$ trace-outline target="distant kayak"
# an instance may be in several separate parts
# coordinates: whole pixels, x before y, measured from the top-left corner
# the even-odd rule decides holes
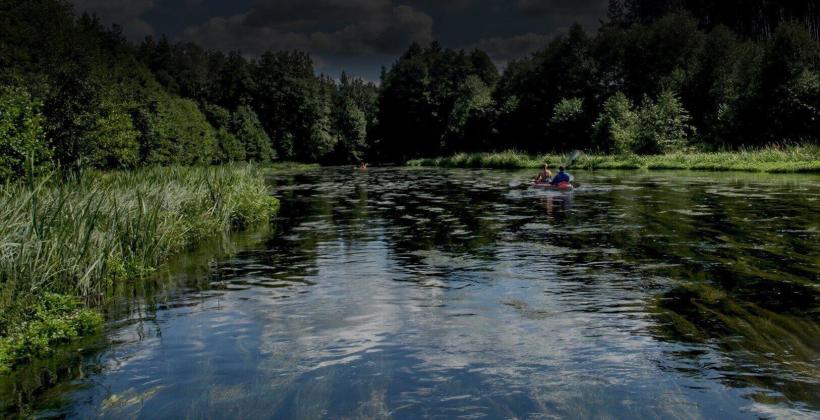
[[[563,190],[570,190],[574,188],[572,184],[568,182],[562,182],[558,184],[554,185],[549,183],[541,182],[537,182],[532,184],[535,187],[548,189]]]

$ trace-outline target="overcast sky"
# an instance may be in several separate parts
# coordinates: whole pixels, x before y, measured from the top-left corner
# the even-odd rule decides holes
[[[419,1],[377,0],[73,0],[78,12],[87,11],[95,13],[107,24],[119,23],[131,40],[140,41],[147,35],[166,35],[172,40],[193,41],[205,47],[226,51],[239,50],[250,57],[266,50],[298,49],[310,52],[316,61],[317,71],[336,76],[343,69],[372,80],[378,77],[380,66],[391,64],[413,40],[423,44],[436,40],[446,47],[470,49],[476,47],[486,50],[497,63],[502,64],[512,58],[524,56],[544,45],[557,34],[563,33],[574,22],[579,22],[589,30],[595,30],[606,13],[608,0],[423,0]]]

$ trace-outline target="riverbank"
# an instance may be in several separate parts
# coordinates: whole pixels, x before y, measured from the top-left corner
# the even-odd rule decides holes
[[[102,302],[115,284],[143,276],[153,271],[171,255],[187,248],[207,237],[267,220],[279,210],[279,200],[270,196],[259,168],[249,165],[215,167],[183,167],[149,168],[125,172],[88,172],[74,180],[60,183],[52,177],[0,186],[0,371],[31,358],[49,354],[54,346],[97,331],[103,324],[102,316],[92,308]]]
[[[777,149],[773,148],[727,152],[697,153],[678,153],[662,155],[608,155],[582,154],[572,167],[592,170],[599,169],[671,169],[725,171],[778,172],[820,172],[820,146],[806,146],[794,146]],[[539,156],[512,151],[495,153],[462,153],[447,157],[411,160],[407,162],[407,166],[420,166],[513,169],[539,168],[545,161],[554,167],[564,164],[568,159],[568,155],[554,154]]]
[[[321,165],[317,163],[284,162],[275,162],[273,163],[264,164],[258,167],[263,170],[268,171],[275,171],[279,172],[288,171],[305,171],[313,169],[317,169],[321,167]]]

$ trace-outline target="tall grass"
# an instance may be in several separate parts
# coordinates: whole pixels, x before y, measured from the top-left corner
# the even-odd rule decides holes
[[[765,172],[820,172],[820,145],[799,145],[779,148],[749,149],[725,152],[681,153],[642,156],[636,155],[606,155],[582,154],[574,164],[575,168],[594,169],[669,169],[742,171]],[[410,166],[423,166],[512,169],[521,168],[538,168],[546,162],[553,166],[561,165],[567,162],[568,155],[554,154],[537,156],[514,151],[507,151],[496,153],[477,153],[471,154],[461,153],[449,157],[413,160],[406,163]]]
[[[21,183],[10,183],[0,187],[0,321],[0,337],[25,340],[26,323],[37,318],[37,308],[53,295],[78,297],[88,304],[99,302],[114,283],[143,275],[157,267],[169,256],[208,236],[270,218],[278,210],[278,201],[269,195],[262,177],[254,166],[149,168],[130,172],[89,173],[67,182],[59,182],[52,177]],[[64,314],[74,313],[66,308]]]

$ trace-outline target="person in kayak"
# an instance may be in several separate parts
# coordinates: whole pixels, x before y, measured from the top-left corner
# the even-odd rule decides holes
[[[534,180],[535,183],[549,183],[552,177],[552,174],[547,163],[545,163],[543,168],[537,175]]]
[[[565,171],[564,165],[559,167],[559,172],[554,176],[550,182],[551,185],[557,185],[564,182],[569,183],[571,180],[570,176]]]

